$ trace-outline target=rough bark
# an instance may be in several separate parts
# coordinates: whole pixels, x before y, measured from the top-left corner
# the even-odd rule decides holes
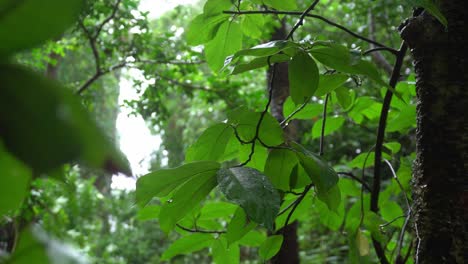
[[[468,263],[468,119],[466,113],[468,109],[468,88],[466,82],[468,78],[466,55],[467,39],[467,15],[463,0],[440,1],[440,9],[448,20],[447,30],[436,20],[426,13],[409,20],[401,30],[401,35],[410,47],[414,61],[418,102],[417,107],[417,156],[414,166],[413,194],[415,203],[414,212],[414,230],[416,235],[415,248],[415,263]]]
[[[288,63],[281,63],[276,65],[275,77],[272,81],[273,86],[272,93],[272,99],[270,109],[273,116],[280,122],[284,120],[283,111],[283,105],[289,94]],[[296,221],[295,221],[279,231],[284,236],[284,241],[278,254],[272,259],[271,263],[278,264],[292,264],[299,263],[299,247],[297,233],[297,229],[298,225]],[[284,23],[283,23],[282,27],[277,29],[273,35],[271,40],[278,40],[285,39],[287,35]],[[291,122],[285,131],[286,138],[295,139],[297,135],[294,122]],[[267,80],[270,80],[270,76],[268,76]]]

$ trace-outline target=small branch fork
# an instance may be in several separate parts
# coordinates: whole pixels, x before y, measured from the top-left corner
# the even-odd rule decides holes
[[[265,10],[256,10],[254,11],[223,11],[223,13],[228,14],[240,15],[263,14],[289,15],[294,16],[300,16],[304,15],[304,17],[308,17],[318,19],[349,34],[354,37],[381,48],[380,50],[384,50],[396,55],[398,54],[398,50],[396,50],[383,44],[354,32],[351,30],[320,15],[310,14],[302,12],[292,11],[287,11]]]
[[[140,60],[133,62],[123,61],[116,64],[106,69],[103,69],[99,52],[97,45],[98,38],[106,24],[108,24],[111,20],[115,18],[122,0],[117,0],[113,6],[111,14],[107,17],[97,26],[95,31],[90,30],[84,25],[83,20],[78,20],[78,25],[81,29],[86,37],[88,41],[93,54],[95,65],[95,70],[94,74],[79,87],[76,92],[79,96],[85,91],[96,81],[101,77],[114,71],[126,67],[131,67],[138,63],[145,64],[166,64],[181,65],[200,64],[204,62],[200,61],[187,61],[169,60],[165,61],[153,60]],[[183,83],[177,83],[177,81],[171,80],[166,80],[182,86]]]

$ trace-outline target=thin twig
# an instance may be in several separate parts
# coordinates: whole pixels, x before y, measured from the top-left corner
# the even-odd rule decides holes
[[[375,47],[377,48],[372,48],[367,50],[362,53],[364,56],[374,52],[383,51],[390,51],[387,48],[383,47]],[[393,56],[394,55],[396,54],[392,52]]]
[[[319,156],[322,156],[324,153],[324,142],[325,132],[327,113],[327,106],[330,94],[328,92],[325,98],[323,110],[322,119],[322,124],[320,138],[319,152]]]
[[[185,231],[193,233],[197,233],[214,234],[223,234],[227,232],[223,230],[207,230],[191,229],[183,226],[179,224],[176,224],[177,227]]]
[[[293,214],[297,208],[298,206],[307,194],[313,185],[314,184],[311,184],[307,185],[302,193],[302,195],[298,197],[294,203],[293,207],[289,213],[286,219],[285,223],[283,227],[284,230],[287,225],[288,225],[291,218]]]
[[[255,151],[255,142],[259,137],[260,127],[265,115],[267,113],[272,100],[273,94],[273,81],[275,77],[276,73],[276,63],[272,65],[270,63],[270,56],[268,59],[268,64],[270,65],[271,69],[271,77],[269,83],[269,85],[270,83],[268,100],[263,111],[261,112],[259,120],[257,123],[254,137],[251,141],[251,150],[247,159],[247,160],[236,166],[240,167],[244,166],[249,163],[252,159],[253,155]]]
[[[307,14],[306,17],[316,18],[347,33],[354,37],[383,48],[388,51],[392,53],[397,54],[398,51],[394,49],[383,44],[368,38],[358,34],[345,27],[330,20],[324,17],[318,15],[312,14]],[[223,11],[223,13],[228,14],[240,15],[261,14],[266,14],[287,15],[291,15],[295,16],[304,14],[302,13],[304,12],[290,11],[263,10],[248,11],[242,10],[244,11]]]
[[[308,101],[307,101],[302,104],[301,105],[300,107],[295,110],[284,119],[284,120],[280,122],[280,126],[284,129],[286,127],[287,127],[289,120],[293,118],[292,117],[302,110],[308,103]]]
[[[371,188],[370,187],[366,182],[349,172],[337,172],[338,175],[344,175],[349,177],[358,182],[369,192],[371,192]]]
[[[112,20],[115,16],[119,8],[119,6],[122,0],[117,0],[113,7],[112,13],[106,18],[104,19],[98,27],[93,37],[95,39],[97,39],[104,26]]]
[[[301,15],[299,19],[293,27],[287,36],[286,39],[292,39],[293,37],[294,32],[301,26],[302,26],[305,18],[308,13],[314,9],[317,4],[318,4],[319,0],[315,0]]]
[[[397,183],[402,193],[403,193],[407,208],[407,212],[405,221],[400,232],[396,250],[397,254],[397,259],[403,259],[402,255],[401,257],[401,252],[404,238],[404,234],[406,230],[406,228],[408,224],[412,214],[411,207],[409,200],[403,187],[397,176],[393,167],[389,161],[385,159],[384,160],[384,161],[389,167],[392,173],[393,177]]]

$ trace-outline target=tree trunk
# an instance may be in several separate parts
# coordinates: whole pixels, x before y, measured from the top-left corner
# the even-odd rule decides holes
[[[270,107],[272,115],[280,122],[284,120],[283,111],[283,105],[289,94],[288,65],[287,63],[280,63],[276,65],[274,80],[272,80],[272,92],[272,99]],[[297,235],[297,231],[298,223],[295,221],[279,231],[284,237],[284,241],[278,254],[272,259],[271,263],[280,264],[292,264],[299,263],[299,247]],[[285,39],[287,35],[284,22],[282,23],[282,27],[277,29],[272,36],[272,40],[278,40]],[[294,122],[290,122],[289,126],[285,130],[286,138],[292,139],[296,139],[297,135]],[[267,79],[270,80],[271,76],[269,75]]]
[[[401,34],[412,51],[417,81],[416,85],[418,101],[417,110],[417,156],[414,166],[413,194],[414,198],[414,230],[416,235],[415,248],[415,263],[468,263],[468,120],[467,116],[468,104],[468,88],[466,83],[468,76],[465,51],[467,44],[467,15],[463,0],[440,1],[440,9],[449,22],[447,30],[436,20],[426,13],[411,19],[402,27]]]

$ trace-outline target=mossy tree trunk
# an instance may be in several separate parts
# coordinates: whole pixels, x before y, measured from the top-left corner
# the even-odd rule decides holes
[[[417,81],[416,85],[418,101],[417,110],[417,157],[414,167],[413,195],[415,204],[414,208],[415,256],[415,263],[468,263],[468,257],[468,102],[468,70],[466,56],[468,15],[463,0],[439,1],[441,11],[449,21],[447,30],[434,18],[426,13],[411,19],[402,29],[401,34],[412,52]]]

